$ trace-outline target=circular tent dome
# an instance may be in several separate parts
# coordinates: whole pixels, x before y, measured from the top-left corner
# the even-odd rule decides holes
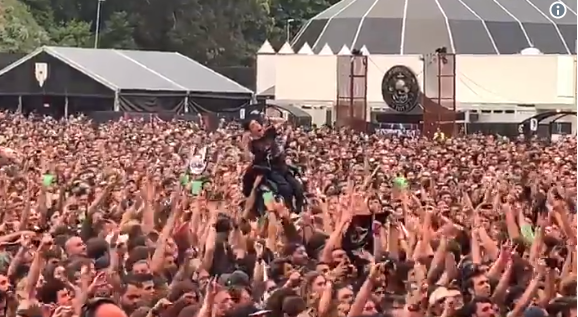
[[[561,19],[555,19],[550,16],[549,9],[554,0],[363,0],[343,0],[309,20],[294,38],[293,45],[296,51],[307,42],[317,54],[327,43],[335,53],[345,45],[351,49],[361,49],[364,45],[371,54],[422,54],[433,53],[437,48],[446,47],[448,53],[467,54],[518,54],[526,48],[535,47],[545,54],[576,54],[576,45],[577,31],[576,1],[562,0],[566,5],[568,13]]]

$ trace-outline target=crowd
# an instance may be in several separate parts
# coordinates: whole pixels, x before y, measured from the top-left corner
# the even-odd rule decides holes
[[[62,121],[3,113],[0,119],[1,172],[0,178],[0,316],[41,317],[244,317],[248,316],[295,317],[299,316],[322,317],[392,316],[399,317],[576,317],[576,136],[548,145],[533,140],[513,141],[481,135],[430,140],[416,136],[360,134],[346,129],[323,127],[307,130],[282,124],[278,126],[285,162],[301,167],[307,202],[299,214],[279,200],[268,201],[266,214],[258,214],[252,206],[255,197],[243,195],[240,178],[251,162],[245,142],[247,133],[238,125],[231,124],[207,133],[191,122],[122,120],[97,125],[78,117]],[[190,175],[190,154],[205,147],[208,164],[199,175]]]

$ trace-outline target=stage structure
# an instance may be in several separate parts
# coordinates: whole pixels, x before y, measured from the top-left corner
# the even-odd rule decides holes
[[[518,132],[523,135],[528,139],[537,136],[543,138],[551,139],[553,134],[560,134],[558,133],[554,133],[553,128],[554,124],[567,117],[576,117],[577,113],[576,111],[550,111],[546,112],[540,113],[527,119],[523,121],[519,124]]]
[[[535,0],[517,3],[502,0],[488,1],[463,0],[458,3],[450,0],[426,0],[415,2],[400,0],[381,0],[369,1],[343,0],[309,20],[290,43],[286,43],[279,49],[275,49],[266,41],[257,54],[257,92],[278,103],[295,105],[310,113],[316,125],[337,122],[342,125],[351,118],[361,118],[359,104],[366,104],[366,121],[400,130],[414,130],[421,126],[426,135],[441,129],[449,136],[460,130],[516,135],[521,121],[546,111],[570,111],[576,108],[576,2],[562,0],[568,8],[567,16],[555,21],[548,17],[551,0]],[[567,130],[570,125],[576,131],[575,117],[566,117],[555,124]],[[362,74],[350,69],[358,59],[366,62]],[[364,57],[351,57],[360,51]]]
[[[423,92],[421,96],[421,104],[423,108],[423,120],[422,131],[425,136],[432,137],[438,129],[448,136],[452,136],[457,134],[458,130],[456,123],[457,116],[456,107],[456,61],[455,54],[449,54],[442,52],[437,52],[432,54],[428,54],[423,57],[424,61],[424,71]]]
[[[336,126],[348,126],[359,131],[366,131],[367,127],[367,71],[368,57],[361,54],[361,51],[354,54],[337,56],[337,85],[336,120]]]
[[[26,112],[34,111],[59,117],[74,113],[109,112],[129,112],[152,113],[215,113],[236,111],[252,101],[253,92],[228,78],[185,56],[175,52],[167,52],[59,47],[44,46],[12,63],[0,71],[0,105],[4,108]]]

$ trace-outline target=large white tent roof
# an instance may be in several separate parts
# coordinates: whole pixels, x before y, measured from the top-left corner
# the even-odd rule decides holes
[[[433,52],[437,48],[446,47],[449,53],[468,54],[517,54],[527,47],[535,47],[545,54],[576,54],[577,22],[577,4],[575,0],[562,0],[568,9],[565,17],[561,19],[551,18],[549,9],[554,0],[386,0],[342,0],[309,21],[300,31],[294,40],[293,46],[297,50],[307,42],[316,54],[327,44],[334,50],[338,50],[345,45],[351,49],[360,49],[365,45],[371,54],[424,54]]]

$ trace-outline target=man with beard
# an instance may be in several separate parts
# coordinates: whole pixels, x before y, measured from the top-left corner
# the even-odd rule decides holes
[[[463,309],[463,316],[468,317],[496,317],[497,313],[495,310],[494,305],[489,298],[485,297],[474,297],[471,302],[465,305]]]
[[[143,293],[142,287],[143,285],[134,279],[131,279],[127,277],[123,286],[121,300],[120,304],[123,310],[129,315],[142,304],[143,301],[146,296]]]
[[[491,288],[489,280],[485,273],[477,268],[474,264],[469,264],[470,268],[471,266],[470,272],[467,273],[468,278],[466,281],[470,295],[474,296],[489,297],[491,294]]]

